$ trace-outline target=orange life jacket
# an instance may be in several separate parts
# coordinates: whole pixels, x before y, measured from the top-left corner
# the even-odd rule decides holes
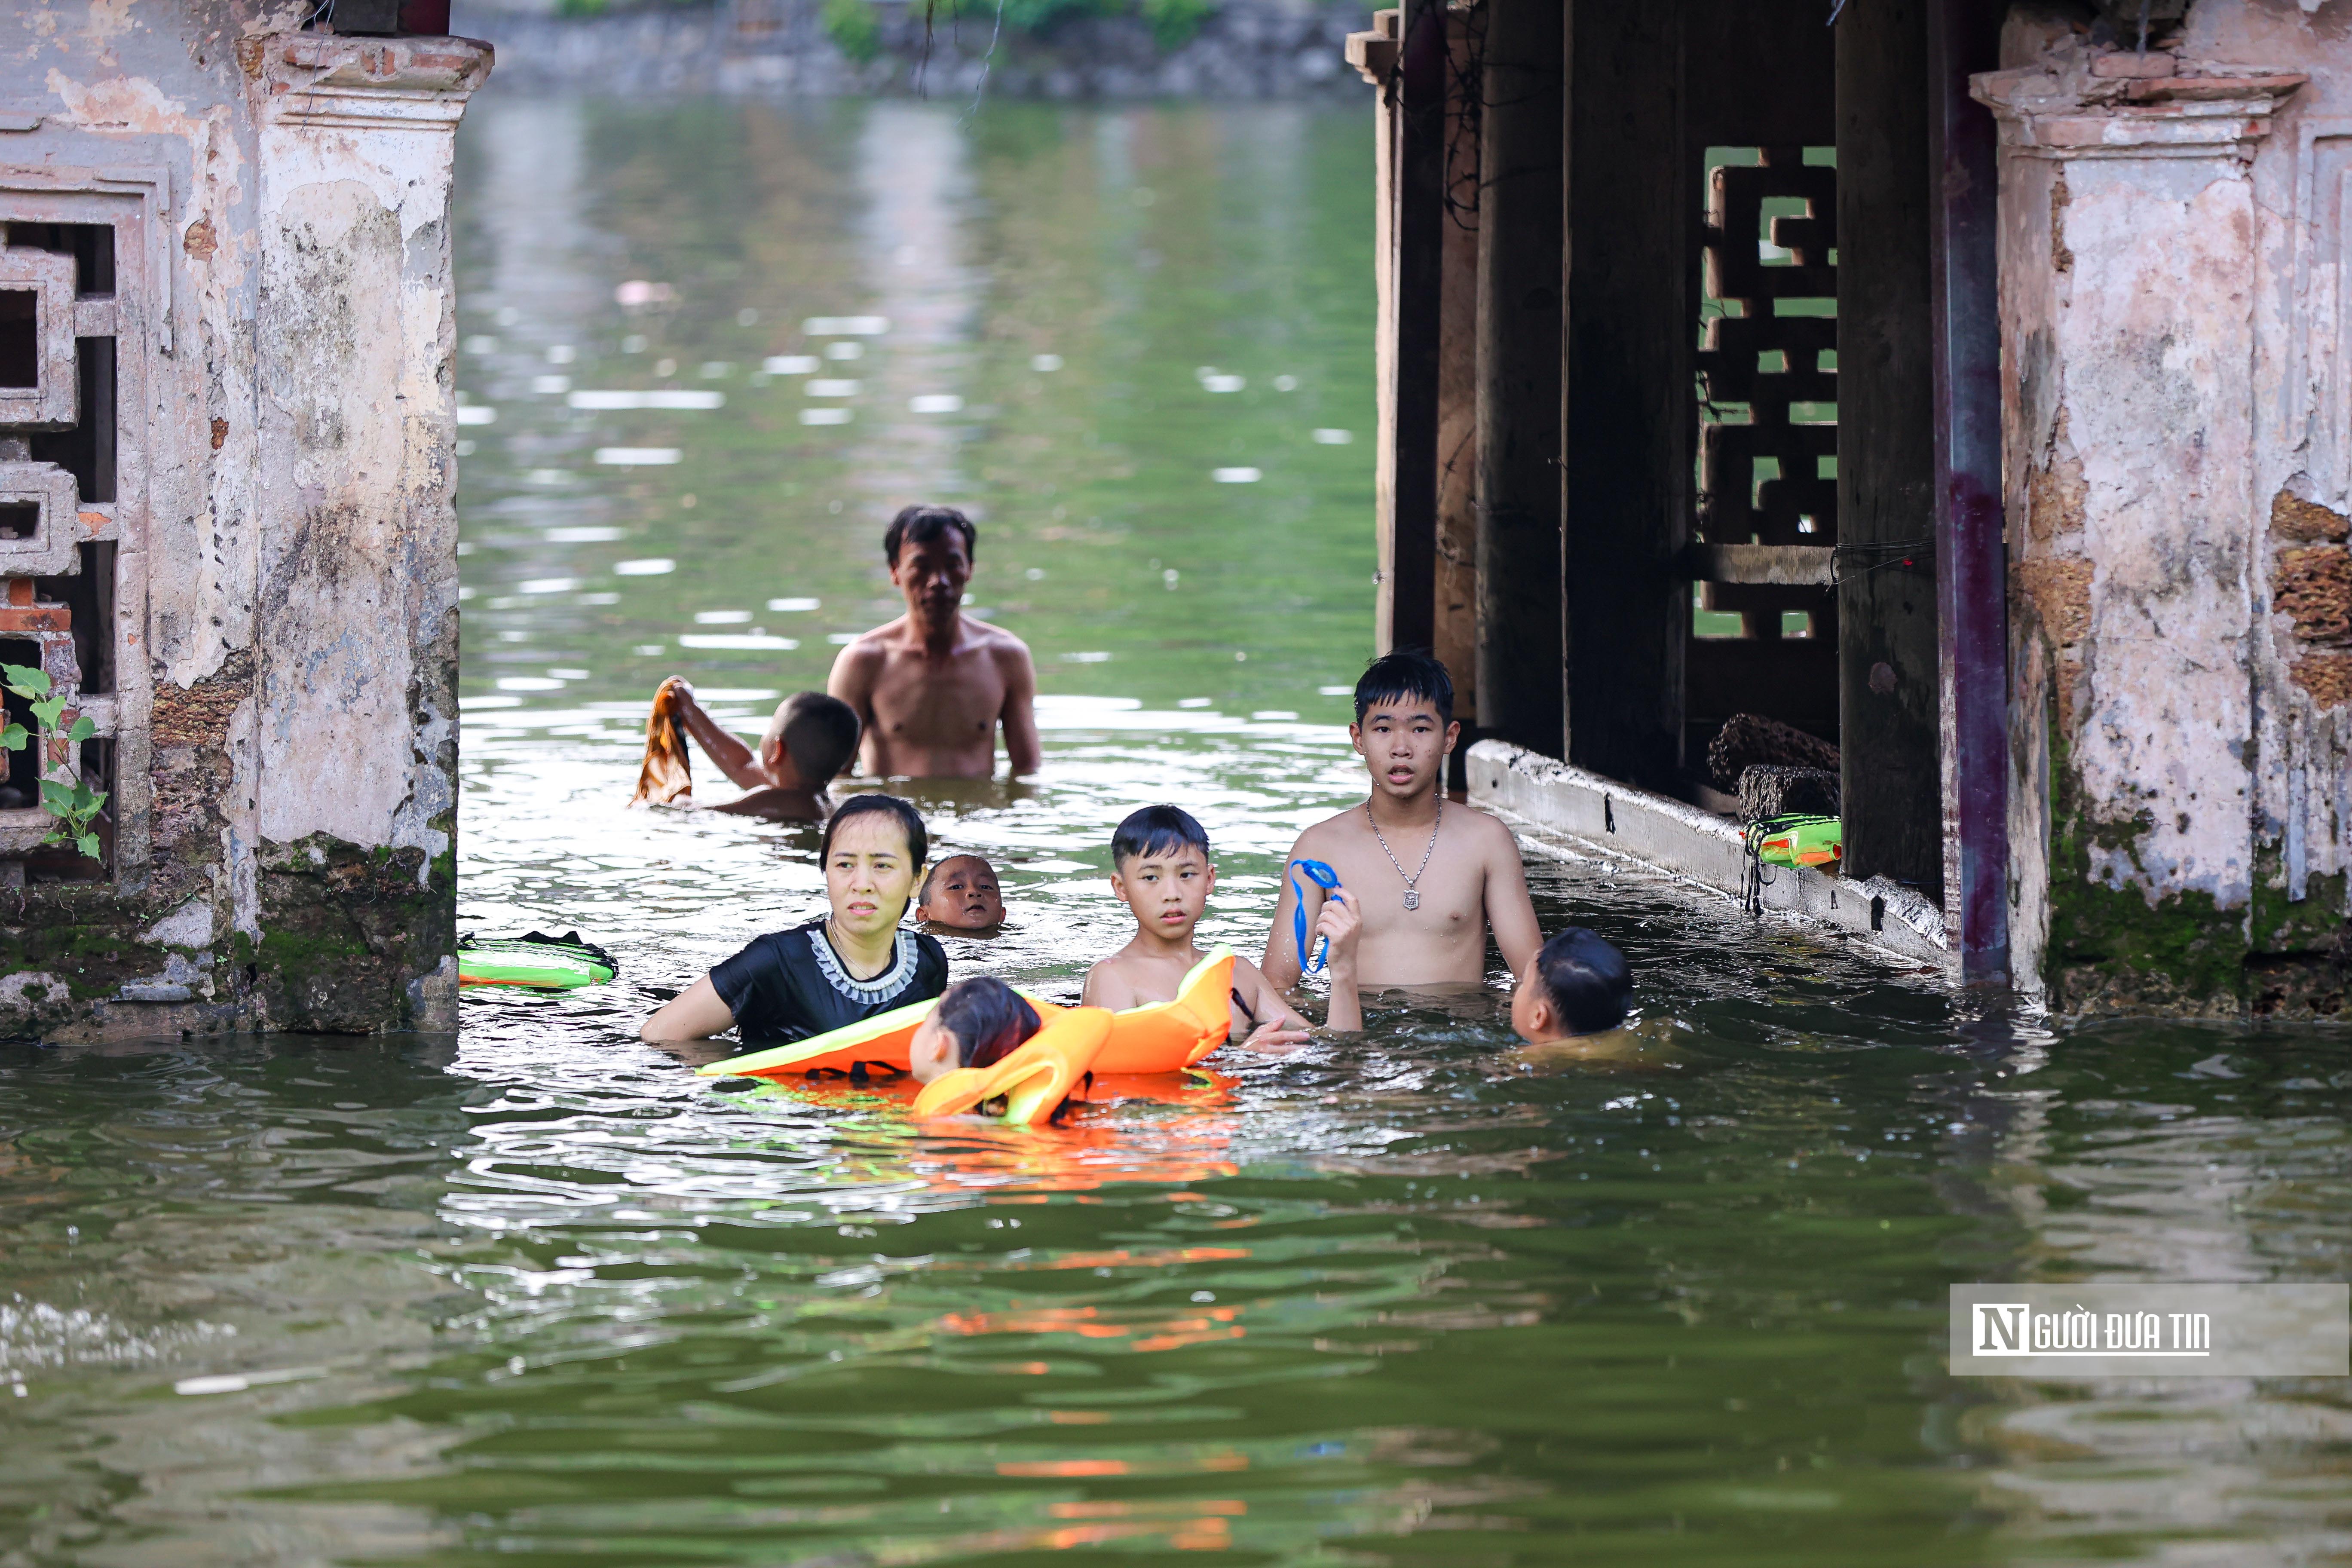
[[[862,1063],[904,1072],[909,1069],[911,1037],[938,1004],[935,997],[902,1006],[809,1038],[752,1052],[697,1068],[700,1076],[780,1076],[831,1069],[845,1071]]]
[[[917,1118],[961,1115],[1002,1096],[1007,1102],[1003,1120],[1008,1125],[1029,1126],[1050,1120],[1068,1097],[1080,1089],[1110,1036],[1114,1014],[1099,1007],[1062,1008],[1024,1044],[989,1067],[955,1068],[928,1085],[915,1101],[911,1114]]]
[[[1096,1063],[1096,1071],[1112,1074],[1173,1073],[1192,1065],[1226,1043],[1231,1026],[1231,997],[1235,958],[1220,948],[1185,975],[1174,1000],[1121,1010],[1114,1016],[1109,1038]]]
[[[1185,1068],[1226,1043],[1231,1025],[1230,999],[1235,958],[1222,948],[1188,973],[1174,1000],[1121,1010],[1110,1016],[1109,1036],[1094,1070],[1120,1075],[1172,1073]],[[932,999],[908,1005],[807,1039],[749,1053],[698,1068],[701,1076],[776,1076],[851,1068],[861,1064],[902,1072],[909,1070],[911,1037],[937,1003]],[[1024,992],[1045,1026],[1069,1010]]]

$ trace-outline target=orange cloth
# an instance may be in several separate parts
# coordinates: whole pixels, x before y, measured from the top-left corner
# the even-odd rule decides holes
[[[678,678],[667,678],[656,694],[647,721],[646,747],[638,784],[631,804],[669,804],[692,793],[691,769],[685,731],[677,714],[681,696]]]

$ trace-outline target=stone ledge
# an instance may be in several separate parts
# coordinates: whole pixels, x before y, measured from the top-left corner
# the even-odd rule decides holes
[[[285,122],[351,129],[426,129],[453,131],[467,101],[489,74],[496,52],[488,43],[463,37],[377,38],[303,33],[262,36],[239,44],[239,64],[256,83],[258,100],[266,116]]]
[[[2204,156],[2243,151],[2268,135],[2273,113],[2308,79],[2305,74],[2273,68],[2165,58],[2145,76],[2127,56],[2087,56],[2077,47],[2062,46],[2039,65],[1972,76],[1971,94],[1999,118],[2003,146],[2014,153],[2049,158]]]
[[[1735,899],[1745,899],[1748,868],[1740,827],[1720,816],[1496,741],[1481,741],[1470,748],[1465,763],[1472,801],[1494,812],[1542,850],[1546,837],[1569,839],[1577,847],[1601,857],[1634,859]],[[1945,933],[1942,913],[1913,889],[1876,878],[1853,883],[1808,868],[1770,867],[1760,893],[1763,908],[1836,931],[1907,959],[1954,973],[1957,961]]]

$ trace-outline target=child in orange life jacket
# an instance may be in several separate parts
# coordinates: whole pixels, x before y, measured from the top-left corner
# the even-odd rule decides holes
[[[1618,1030],[1629,1010],[1631,985],[1627,963],[1622,951],[1587,928],[1566,928],[1544,944],[1520,977],[1512,995],[1511,1021],[1514,1031],[1529,1043],[1542,1045]]]
[[[1019,1063],[1024,1046],[1046,1047],[1053,1032],[1045,1029],[1035,1010],[1001,980],[982,976],[950,986],[909,1041],[909,1068],[925,1089],[915,1104],[916,1115],[928,1117],[978,1112],[1032,1126],[1057,1121],[1072,1104],[1084,1099],[1094,1076],[1084,1065],[1103,1037],[1099,1026],[1090,1034],[1083,1024],[1063,1045],[1079,1055],[1046,1056],[1034,1062]],[[1003,1063],[1013,1077],[992,1079],[985,1070]],[[1107,1023],[1103,1014],[1063,1014],[1072,1023],[1087,1016]]]
[[[1038,1033],[1042,1022],[1034,1009],[1001,979],[977,976],[949,987],[909,1042],[909,1070],[919,1083],[928,1085],[955,1068],[992,1067]]]
[[[1136,917],[1138,932],[1121,950],[1091,968],[1084,988],[1083,1004],[1118,1010],[1174,999],[1186,974],[1206,956],[1194,945],[1194,933],[1216,879],[1205,832],[1189,812],[1165,804],[1135,811],[1120,823],[1112,840],[1112,889]],[[1277,1051],[1307,1040],[1313,1026],[1253,964],[1237,958],[1234,970],[1231,1038],[1254,1049]],[[1354,964],[1361,926],[1354,904],[1343,896],[1325,898],[1311,938],[1328,938],[1331,991],[1327,1027],[1337,1032],[1362,1028]]]

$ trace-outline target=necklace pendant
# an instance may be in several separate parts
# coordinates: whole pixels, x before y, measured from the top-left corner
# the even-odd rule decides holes
[[[1420,902],[1417,890],[1408,888],[1403,894],[1403,907],[1409,910],[1417,910]]]

